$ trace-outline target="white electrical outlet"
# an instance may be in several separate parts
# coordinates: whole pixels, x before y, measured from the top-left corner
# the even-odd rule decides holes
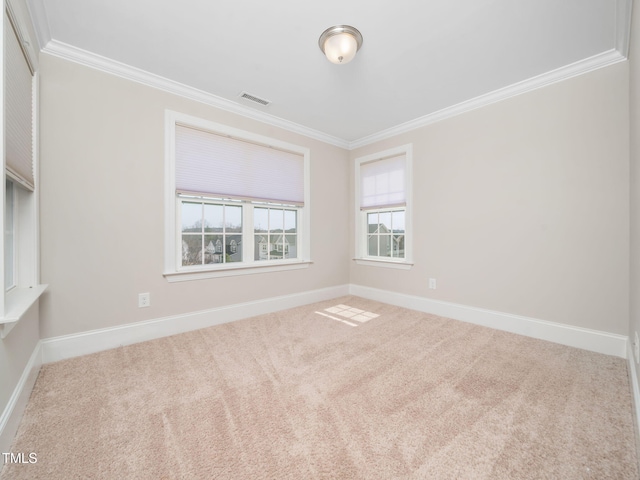
[[[429,278],[429,289],[436,289],[436,279],[434,278]]]
[[[635,332],[634,343],[634,351],[635,359],[637,364],[640,364],[640,344],[639,337],[637,332]]]
[[[139,308],[148,307],[150,306],[150,293],[140,293],[138,297],[138,304]]]

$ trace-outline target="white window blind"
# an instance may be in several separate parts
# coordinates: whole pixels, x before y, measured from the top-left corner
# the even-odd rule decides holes
[[[388,158],[361,164],[360,167],[361,189],[361,201],[360,206],[362,210],[391,207],[402,206],[406,205],[405,184],[406,160],[404,155]]]
[[[176,175],[176,192],[181,193],[192,193],[248,200],[261,200],[302,206],[304,202],[304,157],[301,155],[176,124],[175,147]]]
[[[6,169],[9,176],[30,189],[34,190],[33,155],[32,89],[32,71],[22,49],[19,39],[5,10],[4,19],[4,47],[5,112],[6,130],[5,135]]]

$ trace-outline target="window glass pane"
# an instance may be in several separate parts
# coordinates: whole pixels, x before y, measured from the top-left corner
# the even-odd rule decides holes
[[[269,231],[272,233],[279,233],[283,232],[284,224],[284,211],[279,209],[269,209]]]
[[[204,204],[204,232],[223,232],[223,205],[218,205]]]
[[[293,210],[285,210],[284,215],[284,226],[287,233],[293,233],[297,232],[297,211]]]
[[[368,255],[371,256],[378,256],[378,240],[379,236],[377,235],[369,235],[368,238]]]
[[[225,206],[225,224],[226,232],[242,232],[242,207],[238,206]]]
[[[205,246],[204,251],[204,264],[224,263],[225,256],[224,253],[224,237],[221,235],[204,235],[204,242]]]
[[[384,257],[390,257],[391,255],[392,239],[392,235],[379,235],[379,256]]]
[[[297,235],[285,235],[285,254],[284,258],[297,258]]]
[[[200,203],[183,202],[181,214],[182,220],[182,232],[200,232],[202,225],[203,205]]]
[[[405,233],[405,211],[393,211],[392,214],[392,225],[394,233]]]
[[[15,281],[14,278],[14,200],[13,182],[6,180],[6,187],[5,210],[5,254],[4,258],[5,278],[5,289],[7,290],[14,286]]]
[[[186,235],[182,234],[182,266],[198,265],[202,263],[202,257],[200,253],[202,249],[202,235]]]
[[[242,235],[230,235],[226,238],[228,239],[226,259],[226,262],[242,262]]]
[[[379,233],[390,233],[391,231],[391,212],[383,212],[379,214],[379,219],[380,229]]]
[[[270,247],[269,256],[271,260],[280,259],[284,259],[284,236],[277,234],[270,236]]]
[[[405,236],[403,235],[394,235],[393,240],[393,257],[400,258],[404,258],[404,242]]]
[[[378,213],[368,213],[367,216],[368,228],[368,232],[370,233],[374,233],[377,231],[378,227]]]
[[[254,260],[258,261],[263,260],[267,260],[269,255],[269,248],[268,235],[255,235],[254,246]]]
[[[268,209],[264,208],[254,208],[254,230],[256,233],[263,232],[268,232]]]

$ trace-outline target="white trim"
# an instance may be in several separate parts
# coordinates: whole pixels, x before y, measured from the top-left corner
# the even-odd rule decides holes
[[[624,58],[628,58],[631,31],[632,9],[632,0],[616,0],[616,44],[615,48]]]
[[[620,3],[617,8],[616,48],[607,51],[474,98],[356,140],[350,141],[256,110],[226,99],[90,52],[72,46],[52,39],[42,48],[42,52],[130,80],[252,119],[348,150],[353,150],[481,107],[592,71],[604,67],[626,60],[625,53],[628,49],[630,29],[631,0],[616,0]],[[50,38],[50,34],[45,31],[48,24],[41,17],[39,4],[42,0],[29,0],[39,7],[33,9],[35,26],[38,31],[38,39]]]
[[[376,289],[369,287],[351,284],[349,288],[350,294],[398,306],[492,328],[565,345],[623,358],[627,358],[627,337],[622,335],[568,325],[496,311],[435,300],[427,298]]]
[[[604,67],[626,60],[617,50],[613,49],[577,62],[494,91],[426,115],[354,141],[349,143],[349,150],[355,149],[411,131],[499,101],[522,94]]]
[[[27,363],[10,399],[0,417],[0,452],[9,452],[13,441],[39,372],[42,363],[41,342],[38,342]]]
[[[31,21],[31,14],[29,10],[25,11],[16,0],[5,0],[6,10],[10,20],[16,30],[18,40],[22,49],[26,56],[29,67],[32,71],[32,73],[38,71],[38,50],[29,35],[29,30],[26,26],[27,23]]]
[[[401,261],[385,260],[372,259],[360,258],[354,258],[355,263],[359,265],[378,267],[391,268],[398,269],[407,270],[411,269],[414,264],[410,262]]]
[[[176,272],[167,272],[162,274],[170,283],[203,279],[264,273],[302,269],[307,268],[313,263],[309,261],[294,261],[294,262],[271,264],[266,264],[254,263],[238,267],[234,264],[222,264],[219,268],[199,271],[193,270],[180,270]]]
[[[48,18],[44,4],[44,0],[27,0],[27,7],[32,20],[38,44],[38,50],[42,50],[51,40],[52,38],[50,30]]]
[[[74,357],[177,334],[208,327],[254,316],[296,307],[347,295],[349,290],[348,284],[238,304],[182,314],[113,327],[46,339],[42,340],[42,362],[47,363]]]
[[[17,287],[5,294],[5,315],[0,318],[0,338],[4,339],[22,317],[40,297],[49,285],[46,284],[25,288]]]
[[[348,141],[254,109],[198,89],[145,71],[53,39],[47,43],[42,52],[107,73],[176,95],[221,109],[248,118],[311,138],[328,144],[347,149],[349,145]]]
[[[632,341],[627,341],[627,352],[628,372],[633,403],[632,408],[634,420],[634,427],[636,439],[636,450],[640,459],[640,386],[639,388],[637,373],[633,350]]]

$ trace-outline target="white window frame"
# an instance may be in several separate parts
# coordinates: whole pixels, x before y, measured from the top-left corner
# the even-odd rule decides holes
[[[296,145],[170,110],[165,110],[165,225],[164,276],[170,282],[183,281],[239,275],[307,268],[311,262],[310,249],[310,149]],[[176,124],[184,125],[209,131],[216,134],[230,136],[234,138],[300,154],[303,158],[304,166],[304,207],[294,207],[287,205],[253,203],[243,202],[243,262],[226,263],[191,266],[181,266],[181,236],[180,205],[183,200],[176,195],[176,174],[175,143]],[[298,247],[297,258],[277,260],[255,261],[253,247],[253,208],[259,206],[292,209],[296,209],[298,213],[297,223]],[[221,199],[220,203],[228,203]]]
[[[13,261],[14,265],[14,285],[9,290],[5,284],[4,270],[6,267],[3,254],[0,278],[3,293],[0,297],[0,338],[5,338],[17,323],[27,312],[47,288],[47,284],[40,284],[39,251],[39,79],[37,55],[32,46],[36,44],[29,36],[26,26],[28,19],[27,14],[16,1],[8,0],[5,4],[7,14],[22,43],[24,50],[34,71],[32,78],[32,146],[33,187],[23,188],[21,179],[13,177],[7,173],[4,140],[1,141],[2,147],[3,169],[6,177],[13,181],[14,199],[13,215],[14,241]],[[5,182],[2,182],[0,194],[3,232],[6,228],[5,205]],[[4,108],[0,108],[0,131],[4,132],[6,120]],[[0,239],[0,248],[4,251],[6,247],[3,235]],[[0,53],[2,69],[4,74],[4,53]],[[4,27],[0,27],[0,36],[4,39]],[[5,89],[4,83],[0,82]]]
[[[413,153],[412,143],[361,157],[355,158],[355,256],[354,260],[357,264],[362,265],[401,269],[410,269],[413,265],[413,238],[412,176]],[[383,207],[364,210],[361,207],[361,165],[374,161],[395,157],[403,154],[405,158],[405,187],[406,205],[402,207]],[[368,235],[367,214],[377,212],[396,211],[405,210],[405,258],[372,256],[368,256]]]

